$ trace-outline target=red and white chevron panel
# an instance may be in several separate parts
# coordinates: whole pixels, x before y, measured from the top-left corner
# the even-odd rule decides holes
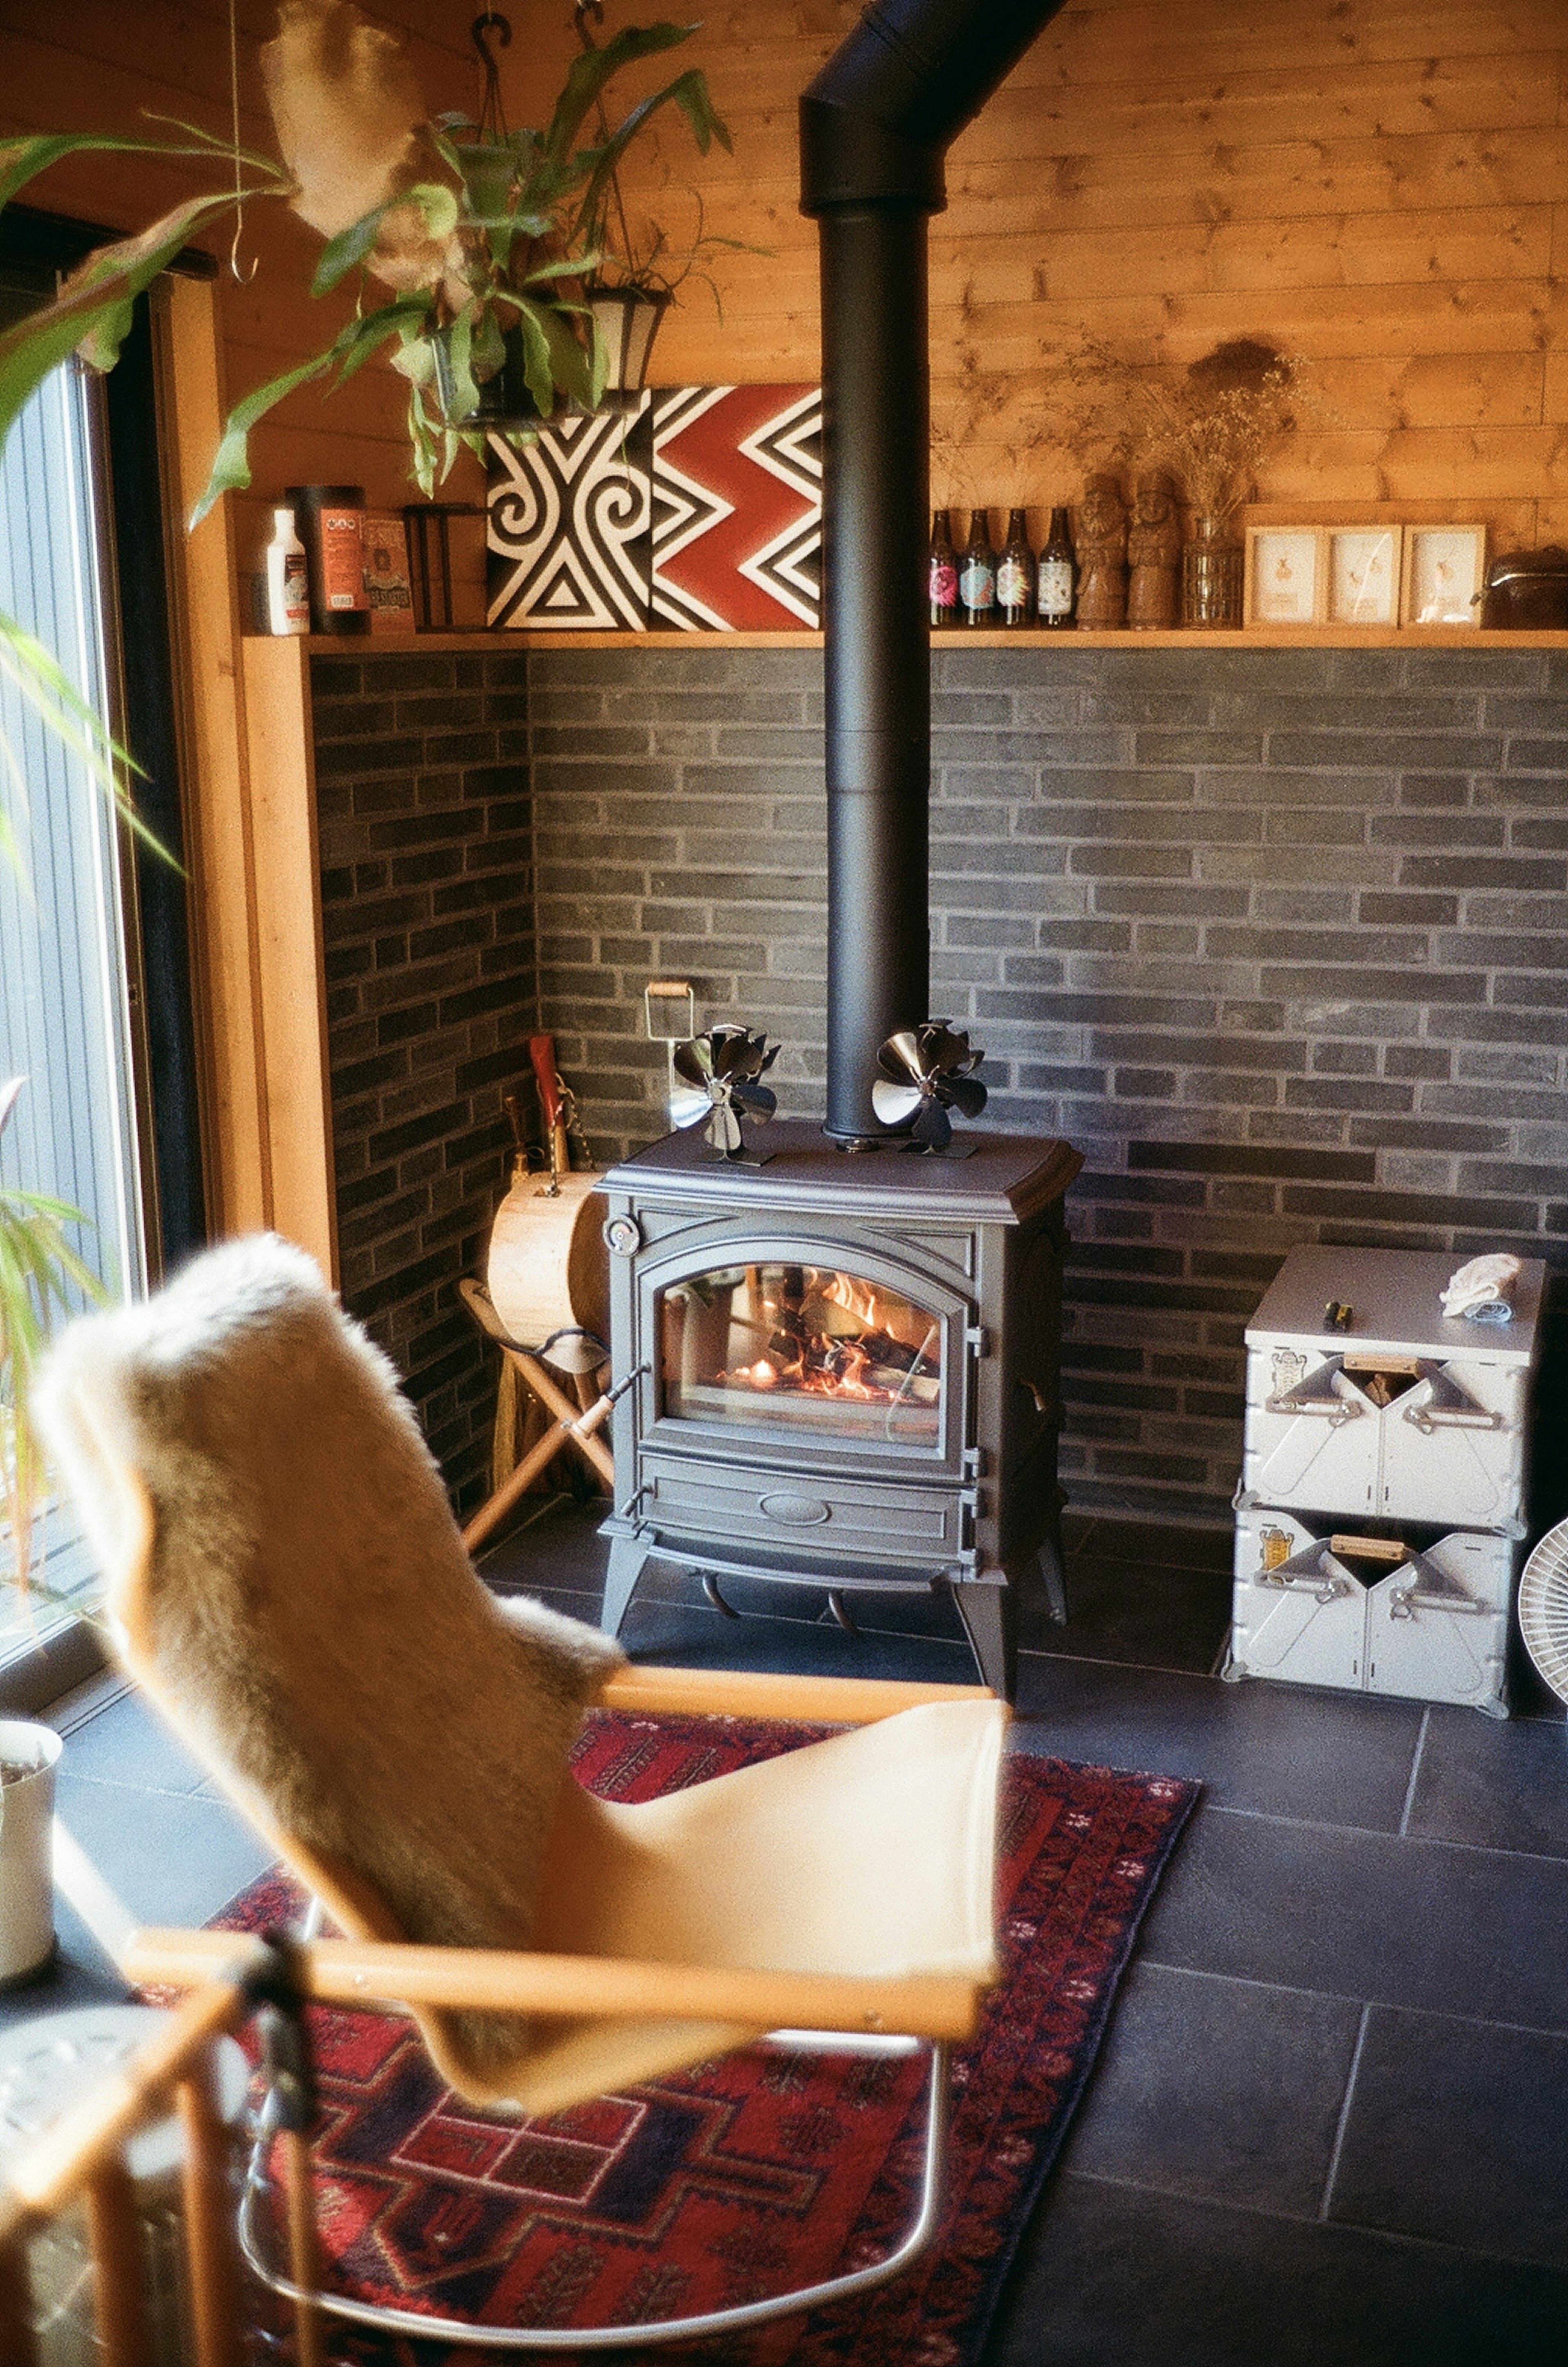
[[[656,629],[744,630],[816,627],[820,619],[821,413],[819,388],[797,384],[657,390],[653,395],[653,437],[651,625]]]

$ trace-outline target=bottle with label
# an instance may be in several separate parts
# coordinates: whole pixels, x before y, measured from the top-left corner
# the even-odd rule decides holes
[[[1070,532],[1067,508],[1055,506],[1051,512],[1049,532],[1039,560],[1037,580],[1037,606],[1040,623],[1049,629],[1072,629],[1077,588],[1076,556]]]
[[[360,634],[368,630],[370,604],[365,583],[363,527],[366,498],[362,487],[350,485],[318,485],[288,487],[299,531],[304,540],[309,565],[312,629],[317,633]]]
[[[959,618],[959,595],[957,558],[952,539],[949,509],[935,509],[928,564],[928,590],[930,622],[932,629],[955,626]]]
[[[1011,629],[1033,624],[1036,591],[1034,557],[1029,544],[1025,511],[1020,506],[1010,511],[1007,541],[997,570],[997,606],[1001,625]]]
[[[307,553],[296,531],[294,511],[284,506],[274,509],[274,534],[265,552],[266,629],[273,635],[304,635],[310,629]]]
[[[997,562],[989,537],[988,513],[982,509],[972,512],[969,536],[960,573],[959,586],[964,622],[970,627],[989,627],[995,619]]]

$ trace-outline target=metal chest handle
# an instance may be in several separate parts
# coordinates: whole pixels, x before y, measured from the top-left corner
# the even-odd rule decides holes
[[[1322,1574],[1315,1575],[1305,1571],[1292,1571],[1287,1564],[1260,1573],[1257,1583],[1281,1591],[1296,1591],[1310,1592],[1323,1606],[1353,1591],[1351,1581]]]
[[[1403,1418],[1427,1436],[1438,1429],[1460,1429],[1495,1432],[1505,1427],[1505,1416],[1500,1412],[1487,1410],[1478,1406],[1469,1410],[1462,1406],[1429,1406],[1406,1409]]]
[[[1390,1618],[1409,1619],[1420,1609],[1441,1611],[1458,1615],[1494,1616],[1491,1607],[1462,1591],[1436,1591],[1421,1582],[1425,1577],[1440,1580],[1442,1576],[1422,1555],[1412,1551],[1408,1562],[1413,1574],[1411,1584],[1392,1589],[1389,1597]]]
[[[1339,1398],[1294,1399],[1288,1393],[1282,1396],[1271,1395],[1264,1402],[1264,1410],[1269,1413],[1288,1416],[1305,1415],[1322,1417],[1336,1428],[1361,1416],[1365,1409],[1350,1400]]]

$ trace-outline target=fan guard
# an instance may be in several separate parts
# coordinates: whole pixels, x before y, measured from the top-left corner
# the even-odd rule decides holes
[[[1528,1652],[1540,1675],[1558,1698],[1568,1704],[1568,1520],[1547,1532],[1528,1557],[1520,1581],[1518,1612],[1521,1633]]]

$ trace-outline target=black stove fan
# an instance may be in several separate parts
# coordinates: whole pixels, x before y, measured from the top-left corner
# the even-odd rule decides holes
[[[776,1095],[760,1081],[777,1058],[779,1045],[769,1047],[764,1033],[725,1022],[673,1048],[671,1060],[679,1084],[671,1095],[671,1115],[676,1127],[690,1127],[707,1118],[706,1138],[722,1159],[758,1163],[745,1144],[740,1119],[768,1120],[775,1114]]]
[[[987,1087],[972,1073],[986,1057],[981,1049],[971,1049],[967,1032],[933,1019],[914,1029],[898,1029],[882,1044],[878,1055],[879,1076],[871,1092],[875,1116],[888,1127],[903,1127],[911,1118],[909,1149],[935,1153],[946,1150],[953,1137],[950,1109],[971,1120],[980,1116],[987,1100]]]

